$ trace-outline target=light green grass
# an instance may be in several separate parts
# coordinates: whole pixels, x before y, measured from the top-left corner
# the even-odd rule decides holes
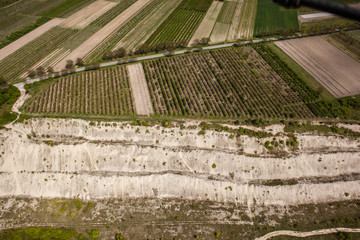
[[[256,19],[255,18],[254,36],[261,36],[282,34],[284,32],[291,32],[298,31],[299,27],[297,10],[290,9],[285,9],[276,4],[269,0],[259,0],[258,3]]]
[[[273,43],[268,43],[268,46],[283,60],[288,64],[288,66],[296,72],[300,78],[307,82],[311,88],[315,89],[319,91],[321,96],[326,100],[334,100],[335,98],[332,94],[327,91],[324,87],[305,70],[298,64],[289,56],[286,53]]]

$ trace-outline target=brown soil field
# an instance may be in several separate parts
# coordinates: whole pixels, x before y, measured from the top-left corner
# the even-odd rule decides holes
[[[143,67],[141,63],[140,63],[135,64],[129,65],[128,64],[127,69],[129,76],[130,83],[132,90],[134,100],[135,104],[136,113],[140,115],[148,115],[153,114],[153,108],[151,103],[150,96],[147,84]]]
[[[104,13],[116,5],[118,3],[107,1],[102,0],[98,0],[93,3],[89,5],[77,12],[67,18],[66,19],[60,26],[67,28],[83,28],[85,27]]]
[[[310,38],[305,38],[282,41],[274,43],[278,46],[291,57],[301,66],[307,71],[332,94],[337,98],[360,94],[360,83],[359,79],[360,73],[360,63],[353,59],[321,37],[308,37]]]
[[[22,37],[5,47],[1,49],[0,50],[0,60],[1,60],[8,56],[31,41],[35,39],[53,27],[58,25],[64,21],[66,19],[56,18],[55,18],[39,27]]]
[[[229,41],[233,41],[237,40],[238,30],[241,19],[241,17],[240,19],[243,3],[245,1],[241,0],[238,0],[237,2],[236,9],[233,16],[230,28],[228,32],[227,39]]]
[[[75,61],[78,58],[83,58],[87,55],[97,46],[114,32],[119,27],[123,24],[138,11],[143,7],[151,1],[149,0],[141,0],[143,1],[138,1],[124,11],[110,22],[92,36],[65,58],[61,61],[54,67],[55,71],[60,71],[65,67],[66,61],[70,59]]]

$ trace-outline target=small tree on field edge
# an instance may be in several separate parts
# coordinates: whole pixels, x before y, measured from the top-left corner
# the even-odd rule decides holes
[[[77,58],[76,63],[77,66],[83,66],[84,64],[84,62],[82,58]]]
[[[69,69],[73,68],[74,64],[75,63],[71,60],[68,60],[67,59],[65,68],[68,69]]]

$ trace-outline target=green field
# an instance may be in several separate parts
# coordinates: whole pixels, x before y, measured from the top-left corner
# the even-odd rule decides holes
[[[176,42],[184,40],[188,42],[191,38],[194,33],[205,15],[213,0],[200,0],[198,1],[184,0],[174,11],[163,24],[162,23],[150,38],[145,42],[150,45],[155,44],[161,42],[169,41]]]
[[[291,10],[285,9],[276,4],[271,1],[267,0],[259,0],[258,3],[257,12],[255,22],[254,32],[254,36],[258,37],[265,36],[281,34],[286,34],[295,32],[299,30],[299,27],[297,10]]]
[[[353,31],[347,32],[345,33],[351,36],[351,37],[355,39],[359,42],[360,42],[360,30],[355,30]]]
[[[44,16],[53,17],[66,17],[79,10],[85,6],[95,1],[96,0],[67,0],[65,1],[53,8],[41,14]]]

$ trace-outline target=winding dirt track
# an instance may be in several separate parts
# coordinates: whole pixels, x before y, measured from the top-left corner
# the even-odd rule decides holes
[[[330,229],[324,229],[316,230],[308,232],[301,232],[284,230],[282,231],[277,231],[269,233],[263,236],[263,237],[257,238],[254,240],[266,240],[276,236],[288,236],[301,237],[301,238],[305,237],[328,234],[340,232],[345,232],[360,233],[360,229],[342,228],[332,228]]]

